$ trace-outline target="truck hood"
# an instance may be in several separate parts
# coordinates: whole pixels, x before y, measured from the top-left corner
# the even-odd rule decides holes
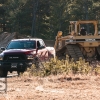
[[[34,49],[8,49],[10,50],[6,50],[1,53],[2,54],[7,54],[20,53],[25,53],[37,51]]]

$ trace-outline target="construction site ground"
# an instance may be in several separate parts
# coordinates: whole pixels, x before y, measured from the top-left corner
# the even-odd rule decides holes
[[[1,93],[0,96],[0,100],[99,100],[100,98],[100,76],[90,75],[75,75],[77,76],[70,75],[68,76],[64,75],[60,75],[54,76],[52,75],[47,77],[41,78],[43,77],[38,77],[30,76],[32,77],[27,76],[15,77],[11,77],[7,78],[7,93]]]
[[[46,77],[42,77],[28,76],[28,74],[26,73],[19,77],[17,75],[9,76],[8,75],[7,82],[7,89],[6,94],[4,91],[0,91],[0,100],[99,100],[100,98],[100,76],[98,75],[71,75],[73,74],[68,75],[62,74],[64,75],[51,75]],[[10,40],[14,38],[14,35],[12,34],[5,33],[0,35],[1,39],[0,42],[0,46],[6,46],[6,45]],[[46,42],[48,46],[52,46],[54,42],[52,40],[52,44],[51,42]]]

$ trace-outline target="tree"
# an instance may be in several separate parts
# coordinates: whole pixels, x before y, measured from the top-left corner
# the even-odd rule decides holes
[[[11,32],[15,32],[14,31],[21,33],[19,34],[25,34],[30,35],[33,37],[37,37],[45,39],[55,39],[56,35],[58,31],[62,31],[64,35],[67,35],[69,31],[69,21],[76,20],[74,21],[81,20],[99,20],[100,22],[100,9],[99,11],[100,4],[99,0],[48,0],[50,1],[46,0],[1,0],[0,13],[0,24],[1,22],[4,26],[2,30],[12,29],[7,31]],[[5,27],[6,24],[7,29]],[[91,29],[92,31],[92,26]]]
[[[17,31],[18,33],[20,28],[21,30],[20,26],[21,16],[20,18],[22,11],[23,7],[24,8],[27,1],[28,0],[8,0],[8,2],[6,4],[6,17],[7,15],[6,19],[8,23],[12,30],[12,32]],[[24,16],[24,15],[23,14],[23,16]]]
[[[33,7],[32,18],[33,16],[32,25],[31,36],[34,37],[36,37],[36,26],[35,28],[36,22],[36,13],[38,8],[39,0],[33,0]]]

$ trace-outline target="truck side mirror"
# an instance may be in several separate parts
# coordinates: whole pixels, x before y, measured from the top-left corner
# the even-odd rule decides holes
[[[0,50],[3,51],[5,50],[5,47],[1,47]]]

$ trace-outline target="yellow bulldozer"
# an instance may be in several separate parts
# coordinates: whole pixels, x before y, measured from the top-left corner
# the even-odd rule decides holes
[[[65,58],[67,54],[69,57],[70,58],[74,58],[75,61],[78,61],[80,57],[81,57],[87,61],[96,60],[100,60],[100,36],[98,30],[98,21],[94,21],[96,20],[92,21],[70,21],[69,29],[69,33],[64,36],[63,35],[62,31],[58,31],[56,38],[56,39],[54,47],[56,52],[56,56],[59,58]],[[94,26],[91,28],[95,30],[94,31],[90,33],[91,32],[87,32],[87,31],[84,27],[80,27],[83,25],[90,25]]]

